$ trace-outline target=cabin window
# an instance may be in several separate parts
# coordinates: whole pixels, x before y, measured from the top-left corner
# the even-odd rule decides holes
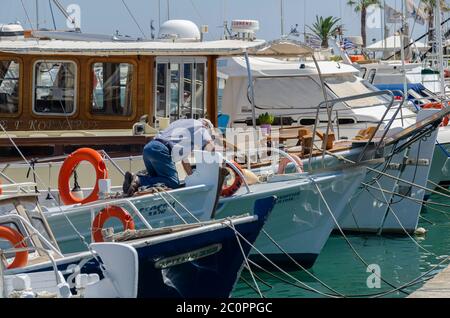
[[[204,117],[205,113],[205,89],[206,67],[206,59],[178,58],[162,59],[157,59],[155,72],[156,72],[155,103],[156,107],[155,112],[156,117],[168,117],[172,120],[192,118],[196,119]]]
[[[19,109],[19,93],[20,67],[19,63],[11,60],[0,60],[0,114],[14,114],[18,113]]]
[[[34,92],[33,111],[38,114],[55,115],[71,115],[75,112],[76,104],[77,67],[75,63],[70,61],[36,61],[34,69]]]
[[[134,77],[134,67],[132,64],[124,63],[107,63],[94,63],[92,67],[92,74],[93,78],[92,85],[92,102],[91,113],[96,115],[119,116],[131,116],[133,111],[132,104],[132,96]]]

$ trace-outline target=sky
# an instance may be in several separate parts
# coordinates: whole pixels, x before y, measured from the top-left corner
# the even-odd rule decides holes
[[[305,25],[311,25],[314,21],[316,15],[341,17],[347,35],[360,35],[360,16],[348,5],[346,0],[60,0],[61,4],[66,7],[72,4],[78,4],[81,10],[81,28],[83,32],[90,33],[113,34],[118,30],[120,34],[142,37],[142,33],[125,8],[123,1],[125,2],[145,35],[150,38],[150,21],[154,19],[154,26],[158,29],[160,16],[162,22],[166,20],[169,12],[171,19],[185,19],[194,21],[198,25],[209,25],[209,32],[205,38],[209,40],[220,38],[223,33],[222,25],[225,20],[230,21],[234,19],[255,19],[260,21],[260,30],[257,34],[258,38],[269,40],[279,38],[281,33],[281,8],[280,1],[283,1],[285,33],[294,25],[299,23],[299,28],[302,33]],[[31,22],[36,27],[36,1],[39,3],[40,27],[52,28],[53,26],[48,0],[5,0],[0,0],[1,5],[0,16],[0,24],[19,21],[28,29]],[[64,16],[53,6],[57,27],[63,29],[67,27]],[[381,38],[381,28],[374,28],[368,29],[368,42]],[[388,4],[400,10],[401,0],[385,0]],[[414,35],[420,35],[426,31],[423,26],[416,25],[414,29]],[[30,22],[22,6],[21,1],[24,3]],[[166,9],[169,2],[169,10]]]

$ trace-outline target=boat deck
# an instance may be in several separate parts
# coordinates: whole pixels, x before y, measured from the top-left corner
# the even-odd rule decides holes
[[[409,296],[408,298],[450,298],[450,266],[449,266],[435,277],[427,283],[421,288]]]

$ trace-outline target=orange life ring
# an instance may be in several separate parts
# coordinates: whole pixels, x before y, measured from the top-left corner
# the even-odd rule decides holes
[[[229,185],[224,185],[221,192],[221,196],[226,197],[230,197],[232,196],[239,190],[243,183],[243,180],[239,174],[227,163],[226,167],[232,174],[234,178],[233,184]],[[243,173],[243,171],[239,164],[233,161],[231,161],[236,168],[242,173]]]
[[[25,243],[24,238],[20,233],[13,229],[4,226],[0,226],[0,238],[4,239],[10,242],[13,246],[13,248],[27,248],[27,244]],[[6,268],[10,269],[20,268],[26,266],[28,262],[28,256],[29,254],[27,250],[22,251],[15,252],[15,257],[13,262]]]
[[[99,196],[98,197],[99,189],[98,180],[108,178],[108,173],[106,167],[106,165],[101,156],[97,151],[89,148],[82,148],[71,154],[64,162],[60,170],[58,182],[58,188],[62,202],[67,205],[78,204],[84,204],[96,201],[98,200]],[[96,171],[96,184],[90,195],[86,198],[82,199],[78,198],[71,193],[69,182],[73,173],[76,168],[82,161],[86,161],[92,164]]]
[[[285,171],[287,167],[292,161],[288,158],[285,157],[281,159],[279,164],[278,173],[280,175],[285,174]],[[294,160],[297,164],[297,169],[299,173],[303,173],[304,172],[303,167],[303,163],[301,159],[296,155],[290,155]]]
[[[435,102],[433,103],[428,103],[421,107],[424,109],[443,109],[444,107],[443,103]],[[445,127],[449,125],[450,121],[450,119],[448,115],[444,117],[442,122],[441,127]]]
[[[98,213],[94,220],[92,224],[92,236],[95,242],[99,243],[105,241],[102,234],[102,230],[104,225],[108,220],[112,218],[116,218],[120,220],[123,226],[124,231],[129,230],[135,230],[135,224],[133,219],[131,215],[127,211],[120,207],[116,206],[112,206],[104,209]]]

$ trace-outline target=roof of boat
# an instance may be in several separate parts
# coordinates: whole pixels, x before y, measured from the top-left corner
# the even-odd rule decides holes
[[[267,56],[295,56],[312,54],[313,50],[300,42],[289,40],[277,40],[269,42],[262,40],[249,41],[237,40],[225,40],[194,42],[170,41],[102,41],[44,40],[33,38],[28,38],[21,40],[4,40],[0,41],[0,52],[22,54],[40,54],[69,55],[77,54],[88,55],[98,55],[102,56],[109,55],[185,55],[193,56],[206,55],[231,56],[240,55],[247,51],[250,55]]]
[[[316,66],[312,61],[305,62],[298,60],[282,60],[274,58],[262,57],[251,57],[250,61],[252,72],[254,77],[279,76],[294,76],[317,75],[318,73]],[[247,69],[245,59],[242,57],[221,58],[218,63],[218,70],[223,77],[247,77]],[[353,66],[343,63],[328,61],[318,61],[318,63],[320,70],[323,75],[350,74],[359,74],[359,71]],[[304,68],[299,67],[304,63]]]

